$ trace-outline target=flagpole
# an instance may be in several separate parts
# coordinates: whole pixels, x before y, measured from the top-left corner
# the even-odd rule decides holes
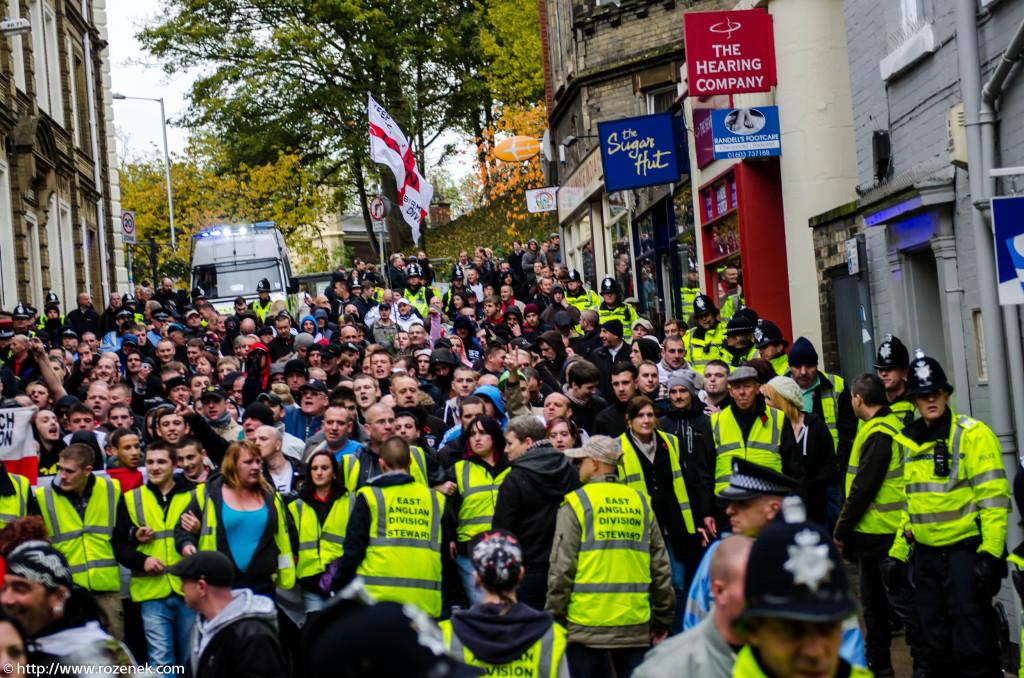
[[[386,263],[386,258],[385,245],[387,229],[387,216],[385,212],[384,224],[385,223],[384,233],[378,234],[378,246],[381,265],[380,273],[386,289],[390,284]],[[373,159],[372,147],[370,138],[369,127],[367,127],[367,141],[368,159],[370,159],[376,175],[378,179],[375,186],[375,195],[381,195],[380,189],[382,180],[378,165]],[[368,89],[366,93],[367,98],[366,111],[368,122],[370,118],[370,102],[372,99],[372,94]]]

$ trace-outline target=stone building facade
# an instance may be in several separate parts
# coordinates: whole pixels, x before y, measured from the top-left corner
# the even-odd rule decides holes
[[[120,233],[120,208],[107,46],[105,0],[7,0],[6,17],[27,19],[31,24],[30,34],[0,37],[0,133],[4,142],[0,148],[0,311],[10,312],[20,300],[41,310],[47,293],[52,290],[61,300],[63,313],[74,308],[77,292],[90,291],[97,309],[104,307],[107,293],[125,291],[128,285]]]

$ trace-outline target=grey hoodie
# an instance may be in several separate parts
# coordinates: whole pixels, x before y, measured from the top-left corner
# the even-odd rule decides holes
[[[276,634],[277,628],[277,616],[275,603],[271,598],[255,594],[249,589],[233,590],[234,599],[215,618],[205,622],[201,616],[197,616],[192,635],[190,662],[193,676],[199,670],[199,660],[218,634],[230,625],[244,619],[260,620],[271,625]]]

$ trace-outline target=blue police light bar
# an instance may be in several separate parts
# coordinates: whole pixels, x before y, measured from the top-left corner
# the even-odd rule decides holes
[[[233,234],[244,235],[250,232],[269,230],[276,228],[276,221],[262,221],[249,224],[231,225],[226,225],[209,228],[192,236],[192,239],[200,238],[219,237],[225,237]]]

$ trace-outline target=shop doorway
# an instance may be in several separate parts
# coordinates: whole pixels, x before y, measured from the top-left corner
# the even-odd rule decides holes
[[[829,273],[832,278],[832,295],[839,360],[838,373],[845,379],[851,379],[866,372],[874,372],[873,364],[868,364],[864,345],[865,332],[862,320],[862,312],[870,313],[870,299],[862,300],[859,276],[848,274],[844,267],[834,269]],[[870,335],[867,340],[873,344]]]
[[[948,364],[946,333],[946,320],[941,295],[941,289],[935,256],[929,247],[919,250],[904,252],[902,260],[904,304],[909,341],[906,343],[912,357],[916,349],[920,348],[928,355],[934,357],[944,364]]]

